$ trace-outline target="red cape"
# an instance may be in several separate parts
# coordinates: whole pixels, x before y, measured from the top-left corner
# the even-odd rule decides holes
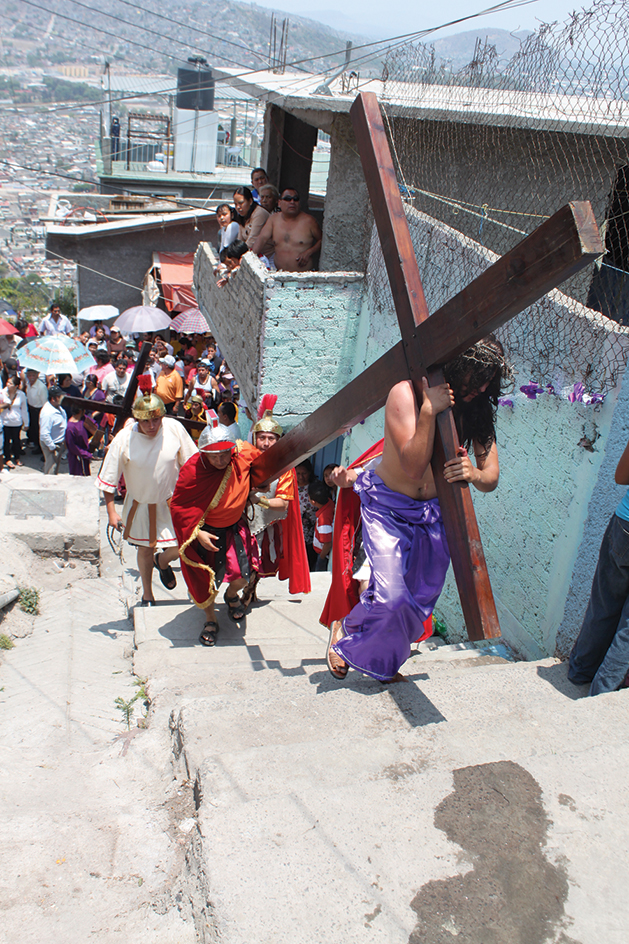
[[[344,619],[359,601],[358,583],[352,576],[355,533],[360,520],[360,499],[353,488],[339,488],[334,523],[332,561],[332,579],[330,588],[319,622],[328,628],[334,621]],[[381,439],[349,465],[349,469],[357,468],[382,455],[384,439]],[[424,639],[432,635],[432,616],[424,622],[424,632],[417,641]]]
[[[282,553],[279,565],[278,576],[280,580],[289,580],[289,594],[309,593],[311,589],[310,573],[304,538],[296,473],[295,469],[290,469],[293,487],[293,500],[289,501],[287,517],[279,523],[282,529]]]
[[[250,468],[253,461],[260,454],[259,450],[247,443],[238,442],[238,450],[225,470],[207,469],[200,453],[188,460],[182,468],[170,504],[170,510],[179,546],[182,572],[191,595],[197,605],[204,608],[212,602],[216,595],[213,569],[201,559],[195,547],[196,535],[204,523],[218,527],[228,527],[239,521],[247,501],[250,488]]]

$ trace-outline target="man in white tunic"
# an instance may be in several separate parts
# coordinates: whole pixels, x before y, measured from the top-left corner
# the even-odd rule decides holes
[[[197,453],[197,447],[182,425],[174,419],[164,418],[165,408],[162,399],[149,391],[137,398],[132,411],[136,421],[121,430],[111,444],[95,484],[104,493],[110,526],[123,532],[124,539],[137,547],[137,557],[143,592],[141,606],[155,605],[152,587],[152,573],[154,568],[159,571],[161,581],[168,590],[176,586],[176,578],[170,565],[178,556],[178,547],[172,523],[168,502],[172,496],[180,469],[188,459]],[[125,479],[126,495],[121,517],[116,510],[114,497],[121,474]]]

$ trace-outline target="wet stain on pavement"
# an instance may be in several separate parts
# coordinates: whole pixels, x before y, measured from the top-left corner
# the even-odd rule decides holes
[[[447,796],[435,810],[435,825],[472,858],[475,867],[466,874],[426,883],[410,903],[417,916],[417,924],[409,938],[409,944],[496,944],[542,944],[559,940],[564,944],[579,944],[564,933],[557,936],[566,921],[564,907],[568,892],[568,880],[564,867],[551,863],[543,853],[549,822],[541,801],[541,789],[533,777],[517,763],[505,761],[454,770],[454,792]]]

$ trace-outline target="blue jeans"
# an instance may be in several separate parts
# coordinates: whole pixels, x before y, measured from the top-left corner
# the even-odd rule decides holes
[[[591,682],[590,696],[617,690],[622,683],[629,669],[629,523],[613,514],[606,530],[601,546],[589,603],[581,630],[570,654],[568,677],[575,685]]]

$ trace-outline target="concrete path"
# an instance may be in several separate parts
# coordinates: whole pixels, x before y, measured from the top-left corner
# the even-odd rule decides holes
[[[134,553],[126,548],[122,564],[108,549],[101,531],[101,578],[88,579],[88,564],[34,559],[29,549],[9,564],[16,580],[43,581],[42,613],[0,664],[0,711],[4,729],[0,757],[0,944],[140,940],[149,944],[341,944],[622,944],[626,941],[629,826],[627,691],[590,699],[566,681],[565,666],[554,660],[514,664],[505,648],[425,643],[405,666],[406,681],[386,686],[351,672],[344,684],[331,679],[325,664],[326,631],[317,623],[329,577],[315,574],[313,594],[291,599],[278,581],[262,581],[259,603],[238,627],[219,604],[221,634],[215,650],[197,644],[203,615],[188,603],[182,581],[173,593],[157,588],[157,608],[133,608],[138,592]],[[114,702],[136,693],[131,658],[136,675],[146,680],[151,703],[149,728],[138,728],[140,701],[129,733]],[[0,534],[6,558],[16,551]]]
[[[122,602],[119,565],[111,555],[103,560],[104,578],[82,578],[80,565],[64,567],[64,561],[31,561],[30,584],[42,587],[41,614],[34,622],[32,634],[17,640],[15,648],[2,654],[0,669],[0,714],[3,732],[0,753],[0,801],[2,809],[0,848],[0,943],[5,944],[78,944],[141,941],[151,944],[191,944],[196,938],[185,886],[184,856],[194,805],[190,787],[173,779],[167,718],[156,717],[148,731],[135,726],[145,711],[142,700],[137,703],[129,732],[114,701],[131,699],[138,691],[132,671],[132,626]],[[1,633],[11,632],[11,614],[0,626]],[[2,566],[19,570],[20,562],[5,559]]]
[[[198,646],[201,612],[171,597],[154,609],[135,610],[136,672],[149,676],[156,701],[173,707],[174,750],[182,775],[194,781],[198,808],[196,841],[190,851],[208,903],[196,920],[205,940],[236,944],[318,944],[329,941],[351,944],[440,944],[457,940],[472,944],[624,944],[626,939],[629,821],[626,764],[629,757],[626,691],[590,700],[566,681],[564,666],[553,659],[534,664],[508,662],[501,646],[483,652],[470,645],[451,647],[431,643],[405,665],[406,682],[386,686],[351,672],[345,684],[331,679],[324,662],[326,634],[317,621],[325,593],[328,575],[316,575],[313,595],[292,600],[278,581],[262,581],[262,600],[239,630],[220,607],[221,643],[213,650]]]

